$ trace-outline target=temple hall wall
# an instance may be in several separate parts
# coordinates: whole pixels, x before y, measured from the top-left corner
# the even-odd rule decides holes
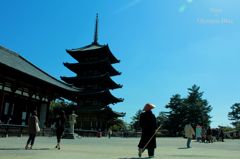
[[[3,107],[4,95],[3,91],[0,91],[0,121],[1,121],[1,116]],[[0,123],[1,123],[1,122],[0,122]]]
[[[44,125],[46,121],[47,115],[48,107],[47,103],[42,103],[40,106],[39,121],[41,122],[39,123],[40,127],[44,127]]]
[[[28,119],[33,111],[36,110],[37,110],[38,115],[40,123],[40,127],[43,127],[46,120],[46,116],[48,111],[48,103],[37,100],[31,99],[28,97],[18,96],[20,95],[15,95],[11,93],[8,93],[4,95],[4,99],[2,102],[2,111],[0,116],[1,118],[2,123],[9,124],[24,125],[28,125]]]

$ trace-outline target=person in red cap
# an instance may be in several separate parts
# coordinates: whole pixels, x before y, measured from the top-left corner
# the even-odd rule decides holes
[[[148,103],[144,106],[144,111],[140,116],[140,126],[142,130],[142,133],[140,141],[138,145],[139,151],[138,155],[139,155],[140,158],[142,154],[145,149],[148,149],[148,156],[151,157],[149,158],[154,157],[154,150],[156,147],[156,136],[154,135],[157,127],[156,118],[154,114],[153,114],[151,110],[156,107],[155,106],[155,105]]]

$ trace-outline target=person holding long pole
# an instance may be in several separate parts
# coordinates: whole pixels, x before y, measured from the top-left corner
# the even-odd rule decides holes
[[[148,154],[149,158],[154,157],[154,150],[156,147],[156,137],[155,133],[157,128],[156,118],[154,114],[153,114],[151,110],[156,107],[155,106],[155,105],[148,103],[144,106],[144,111],[140,116],[140,126],[142,130],[142,133],[140,141],[138,145],[139,150],[138,154],[140,158],[142,154],[145,149],[149,150],[148,151]]]

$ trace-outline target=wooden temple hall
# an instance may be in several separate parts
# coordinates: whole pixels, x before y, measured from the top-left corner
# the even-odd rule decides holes
[[[40,121],[40,125],[42,128],[48,116],[49,105],[51,101],[55,100],[57,98],[64,97],[67,99],[72,99],[75,94],[80,91],[80,90],[64,83],[54,78],[43,71],[25,59],[15,52],[1,46],[0,47],[0,110],[0,117],[1,123],[7,124],[8,123],[19,125],[27,125],[28,118],[33,111],[37,110]]]
[[[117,76],[121,74],[112,65],[120,62],[111,52],[108,45],[100,45],[98,42],[98,17],[97,15],[93,42],[89,45],[74,49],[67,49],[66,52],[78,62],[72,63],[65,62],[64,66],[76,75],[72,77],[61,76],[62,81],[58,80],[43,71],[25,59],[15,52],[1,46],[0,47],[0,119],[2,123],[8,123],[10,120],[12,124],[23,125],[27,125],[27,120],[30,114],[33,110],[37,110],[41,128],[47,120],[48,116],[50,102],[58,98],[63,98],[72,101],[76,104],[74,111],[78,116],[75,127],[80,129],[105,130],[107,129],[110,123],[119,117],[123,117],[125,113],[114,112],[110,106],[124,100],[113,96],[110,91],[115,89],[122,88],[122,85],[116,83],[110,78],[113,76]]]

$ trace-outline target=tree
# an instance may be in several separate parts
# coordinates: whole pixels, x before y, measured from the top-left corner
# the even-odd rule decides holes
[[[140,115],[143,111],[140,109],[136,112],[135,116],[132,117],[132,120],[130,124],[133,130],[134,129],[136,131],[140,130],[141,129],[139,124],[140,116]]]
[[[204,93],[199,91],[200,87],[196,85],[194,85],[190,88],[188,88],[188,94],[187,98],[183,98],[178,94],[173,95],[170,99],[170,101],[165,107],[171,110],[168,113],[168,119],[166,123],[166,127],[168,130],[171,136],[176,136],[181,135],[182,132],[185,125],[186,124],[190,122],[192,123],[194,127],[198,124],[199,124],[205,127],[209,126],[210,122],[210,118],[211,118],[209,114],[212,109],[211,105],[209,105],[207,100],[206,99],[202,99],[203,94]]]
[[[62,110],[65,111],[66,114],[71,114],[73,110],[76,110],[76,105],[72,102],[70,102],[66,100],[57,100],[50,103],[50,109],[49,107],[50,112],[55,113],[58,111]]]
[[[71,102],[64,100],[57,100],[50,103],[48,118],[46,123],[47,127],[50,127],[51,125],[54,121],[53,121],[56,116],[57,115],[59,111],[65,111],[66,116],[67,116],[72,113],[73,110],[76,110],[76,105],[72,102]]]
[[[174,94],[170,99],[170,101],[165,107],[171,110],[168,112],[167,119],[169,120],[165,121],[165,126],[167,130],[168,130],[170,134],[168,135],[173,136],[178,136],[178,135],[182,130],[182,121],[184,118],[184,112],[185,110],[183,108],[183,100],[179,94]]]
[[[232,120],[233,121],[232,124],[233,125],[238,129],[240,129],[240,103],[236,103],[232,105],[231,108],[232,111],[228,113],[229,120]]]
[[[110,127],[112,130],[113,131],[117,131],[126,130],[127,126],[126,127],[127,124],[121,119],[115,119],[113,120],[112,120],[110,124],[111,124]]]
[[[212,109],[211,105],[209,105],[207,100],[206,99],[202,99],[203,94],[204,93],[199,91],[200,89],[200,87],[196,85],[194,85],[190,88],[188,88],[189,94],[187,98],[183,101],[183,103],[187,111],[186,112],[186,117],[184,125],[185,124],[190,122],[194,125],[192,126],[197,126],[195,125],[199,124],[205,127],[209,126],[211,121],[210,120],[211,116],[210,118],[209,112],[210,113]]]
[[[162,125],[162,128],[164,128],[166,124],[167,120],[168,122],[168,117],[166,113],[167,112],[160,112],[156,119],[157,121],[158,126]]]
[[[223,130],[223,132],[235,131],[235,128],[228,126],[220,126],[219,124],[218,128]]]

